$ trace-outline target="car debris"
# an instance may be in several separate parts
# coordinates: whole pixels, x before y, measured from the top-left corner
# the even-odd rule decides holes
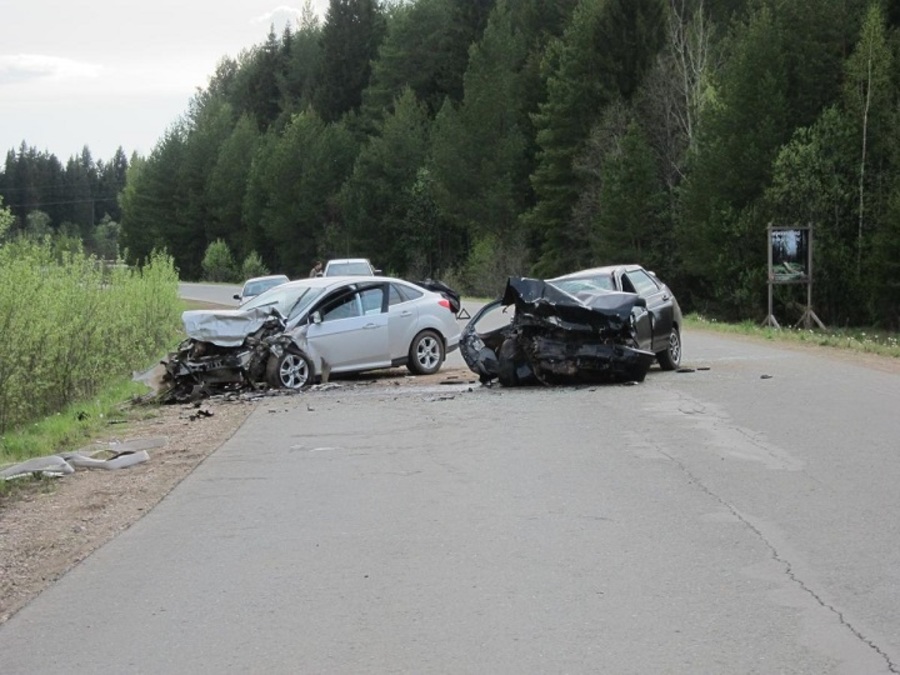
[[[107,447],[96,449],[83,448],[74,452],[65,452],[31,459],[0,470],[0,478],[7,481],[30,476],[59,477],[72,474],[77,468],[116,470],[130,467],[147,461],[151,458],[147,450],[164,446],[168,440],[164,438],[153,438],[111,443]],[[108,458],[97,458],[99,453],[110,453]]]
[[[638,348],[636,335],[642,322],[650,322],[645,299],[634,293],[610,291],[584,292],[572,295],[552,284],[538,279],[510,276],[502,297],[486,305],[468,323],[461,336],[460,351],[466,363],[485,385],[496,379],[504,386],[595,382],[600,381],[641,382],[657,356],[653,352]],[[508,315],[510,305],[515,309],[508,319],[503,318],[499,327],[491,328],[501,310]]]
[[[280,357],[290,342],[290,338],[284,334],[287,319],[276,308],[256,308],[240,313],[184,312],[183,320],[188,336],[161,364],[164,369],[156,398],[162,403],[181,403],[194,402],[215,392],[222,393],[247,389],[258,389],[267,387],[267,368],[271,356]]]

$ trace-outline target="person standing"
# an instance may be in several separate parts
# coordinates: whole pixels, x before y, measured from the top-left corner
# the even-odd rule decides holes
[[[316,260],[314,265],[312,269],[311,269],[308,277],[313,278],[321,275],[323,267],[322,261]]]

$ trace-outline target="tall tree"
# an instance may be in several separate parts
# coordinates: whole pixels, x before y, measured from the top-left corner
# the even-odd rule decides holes
[[[387,32],[374,63],[371,83],[364,93],[363,98],[366,115],[376,122],[384,118],[406,87],[411,88],[416,97],[426,105],[432,115],[436,114],[446,96],[459,100],[460,92],[457,83],[461,81],[465,63],[461,66],[455,61],[453,51],[456,46],[452,37],[453,7],[450,0],[420,0],[415,3],[401,6],[393,11],[387,24]]]
[[[664,34],[664,6],[661,0],[583,0],[576,9],[565,35],[549,45],[545,65],[547,80],[547,99],[535,117],[539,149],[538,166],[531,180],[538,200],[524,221],[536,238],[540,253],[536,271],[544,277],[588,263],[586,234],[571,231],[571,214],[581,188],[581,180],[574,170],[573,161],[586,140],[599,111],[619,97],[627,99],[633,94],[660,47]]]
[[[206,228],[207,241],[223,238],[240,260],[254,248],[249,236],[248,228],[243,219],[243,206],[252,159],[256,155],[260,142],[260,135],[252,118],[246,114],[241,117],[228,137],[219,145],[216,159],[205,185],[206,199],[209,209],[209,217]]]
[[[357,147],[349,131],[340,123],[326,125],[314,112],[296,114],[281,135],[271,130],[261,144],[251,166],[244,209],[244,220],[253,230],[252,249],[257,250],[265,260],[273,260],[272,269],[293,276],[305,273],[313,259],[319,256],[318,247],[329,224],[337,218],[334,203],[336,193],[351,171]]]
[[[524,68],[529,53],[525,35],[514,28],[512,15],[507,0],[499,0],[482,38],[470,51],[470,64],[465,76],[463,101],[458,112],[448,103],[436,120],[432,143],[432,163],[438,202],[446,216],[475,240],[488,238],[510,250],[526,248],[528,238],[517,232],[518,216],[526,207],[529,194],[528,175],[527,101]],[[503,256],[504,251],[496,250],[497,257]]]
[[[337,121],[345,114],[359,109],[362,101],[362,92],[370,80],[371,64],[385,33],[385,23],[382,10],[377,0],[330,0],[322,33],[322,69],[315,97],[315,108],[325,122]]]
[[[413,189],[420,176],[419,171],[424,166],[428,144],[429,125],[427,112],[410,89],[406,89],[394,106],[394,112],[385,119],[379,135],[370,139],[360,152],[351,175],[343,187],[340,200],[348,232],[355,251],[369,256],[383,269],[404,274],[412,260],[421,252],[408,250],[406,244],[420,240],[415,233],[403,231],[403,225],[416,222],[407,217]]]
[[[858,157],[856,164],[858,168],[857,251],[856,272],[861,275],[867,214],[866,209],[867,180],[872,181],[872,176],[866,176],[872,163],[877,171],[890,147],[883,143],[878,147],[871,147],[874,139],[890,135],[897,117],[893,104],[897,96],[891,84],[892,58],[886,39],[884,15],[878,3],[874,1],[867,12],[856,48],[847,63],[847,74],[845,99],[848,113],[855,121],[859,136]]]
[[[790,136],[792,130],[787,115],[787,77],[779,28],[771,11],[763,6],[738,26],[729,44],[727,61],[715,84],[716,106],[711,108],[701,128],[697,151],[682,191],[682,211],[679,226],[679,249],[682,253],[686,274],[691,276],[697,286],[705,285],[717,301],[716,308],[733,316],[746,316],[761,306],[765,287],[765,258],[759,254],[767,225],[753,209],[771,177],[772,163],[780,147]]]

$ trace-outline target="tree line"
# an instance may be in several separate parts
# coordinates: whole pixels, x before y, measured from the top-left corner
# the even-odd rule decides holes
[[[172,253],[183,278],[199,278],[209,244],[223,241],[238,262],[254,256],[274,271],[302,277],[314,259],[348,255],[369,257],[391,274],[442,277],[465,291],[495,296],[507,274],[554,275],[611,262],[640,262],[669,282],[686,308],[724,319],[765,317],[768,225],[814,226],[814,311],[827,323],[900,325],[900,140],[898,136],[900,0],[422,0],[382,3],[375,0],[332,0],[322,22],[307,8],[298,23],[233,58],[227,56],[147,157],[132,158],[120,196],[122,243],[134,262],[163,247]],[[803,298],[779,287],[779,311],[799,318]]]
[[[88,147],[84,147],[80,155],[70,157],[64,165],[54,154],[31,147],[23,141],[18,150],[9,150],[0,172],[0,202],[13,218],[5,236],[27,235],[35,240],[50,235],[60,235],[82,243],[87,251],[102,259],[113,260],[117,258],[121,215],[119,196],[125,185],[128,161],[121,146],[110,161],[94,160]]]

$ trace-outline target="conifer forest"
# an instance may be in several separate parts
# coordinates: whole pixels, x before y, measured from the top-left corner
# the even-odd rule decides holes
[[[764,318],[767,310],[767,228],[778,225],[814,228],[814,311],[828,325],[900,325],[900,0],[332,0],[322,19],[307,6],[301,20],[237,55],[225,55],[181,117],[173,122],[148,155],[95,162],[88,149],[65,163],[25,145],[9,151],[0,172],[0,198],[15,219],[5,237],[20,233],[78,236],[88,251],[138,264],[164,249],[185,281],[203,278],[203,258],[211,244],[224,242],[237,263],[252,257],[273,272],[304,277],[315,259],[365,255],[388,275],[441,278],[463,292],[490,297],[500,294],[507,274],[548,277],[608,263],[640,263],[668,283],[685,309],[724,320]],[[802,293],[778,287],[779,313],[802,312]]]

